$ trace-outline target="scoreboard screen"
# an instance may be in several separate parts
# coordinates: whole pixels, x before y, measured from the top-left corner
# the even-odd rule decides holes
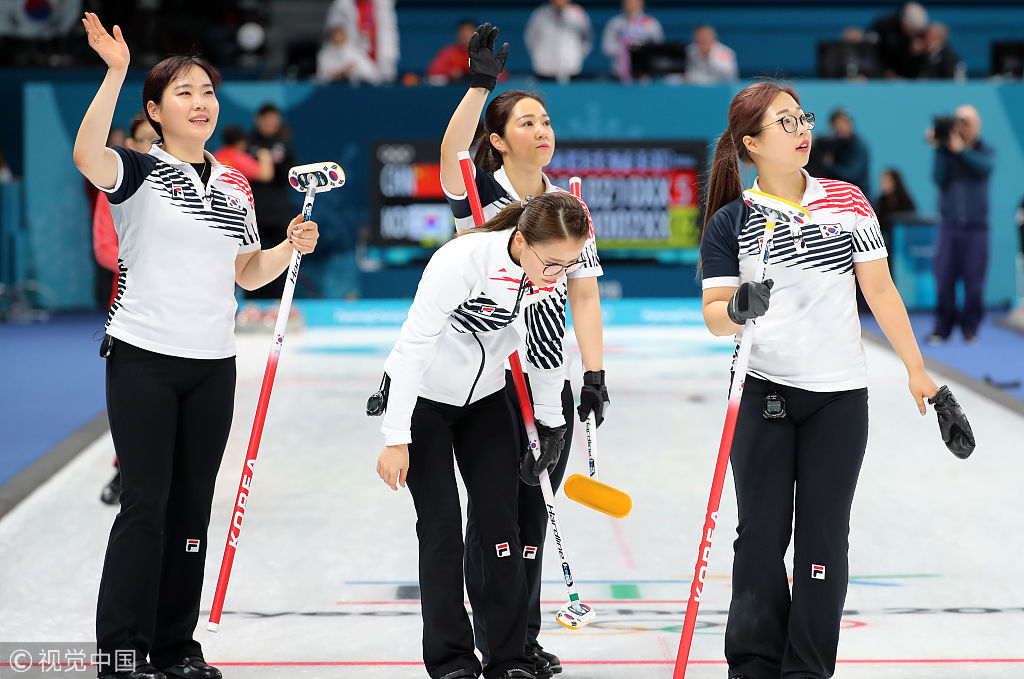
[[[583,197],[591,212],[600,250],[678,250],[698,247],[700,212],[698,181],[704,170],[707,147],[705,141],[641,141],[627,142],[558,141],[551,164],[544,170],[554,184],[568,189],[570,176],[581,177]],[[371,206],[373,244],[435,247],[452,238],[454,221],[440,185],[439,142],[427,141],[376,143],[372,150],[371,175],[375,181]]]

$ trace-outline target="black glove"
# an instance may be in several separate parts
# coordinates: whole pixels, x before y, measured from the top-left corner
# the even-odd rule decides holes
[[[495,53],[495,45],[498,32],[498,27],[492,27],[489,22],[477,27],[468,44],[469,63],[471,74],[470,87],[483,87],[492,92],[502,71],[509,51],[509,43],[504,43],[499,52]]]
[[[773,285],[773,280],[769,279],[762,283],[752,282],[744,282],[737,290],[728,303],[727,312],[730,320],[739,325],[743,325],[747,320],[756,318],[764,315],[768,309],[771,289]]]
[[[947,386],[943,385],[935,395],[927,400],[933,405],[937,416],[941,437],[947,448],[958,458],[967,459],[975,449],[975,438],[969,423],[959,404]]]
[[[521,457],[520,462],[520,476],[523,482],[532,486],[538,486],[540,482],[539,476],[542,471],[546,470],[550,473],[559,461],[564,441],[566,426],[548,427],[538,422],[536,426],[538,434],[540,447],[540,456],[535,459],[532,450],[528,447]]]
[[[596,425],[600,426],[604,419],[604,410],[610,402],[607,389],[604,381],[605,371],[584,371],[584,383],[580,395],[580,404],[577,409],[581,422],[585,422],[592,411],[595,415]]]

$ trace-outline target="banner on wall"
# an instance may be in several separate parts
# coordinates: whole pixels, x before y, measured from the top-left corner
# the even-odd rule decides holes
[[[569,177],[581,176],[585,198],[593,217],[598,244],[602,251],[642,251],[697,248],[701,210],[698,189],[699,178],[703,172],[707,142],[692,140],[642,141],[630,142],[560,141],[546,172],[554,184],[568,188]],[[436,247],[453,237],[454,221],[440,185],[439,146],[435,140],[403,142],[378,142],[371,148],[371,239],[374,245]]]

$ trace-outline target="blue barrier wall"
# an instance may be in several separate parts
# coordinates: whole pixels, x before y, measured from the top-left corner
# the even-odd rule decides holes
[[[881,167],[898,166],[922,212],[935,212],[936,191],[930,180],[933,151],[924,143],[923,132],[935,113],[951,111],[956,105],[969,101],[977,106],[984,122],[982,135],[997,147],[997,164],[992,180],[992,258],[986,290],[988,304],[1008,304],[1014,297],[1014,253],[1017,247],[1013,215],[1024,191],[1024,114],[1024,84],[983,84],[808,81],[797,83],[805,107],[826,120],[828,111],[837,106],[848,108],[871,149],[871,175],[874,186]],[[246,83],[228,83],[222,88],[220,128],[233,123],[249,126],[254,109],[268,99],[281,106],[292,129],[300,163],[333,158],[347,169],[348,185],[328,201],[319,202],[318,221],[330,223],[330,230],[356,229],[369,218],[368,147],[373,140],[435,138],[439,141],[449,117],[465,90],[458,87],[431,88],[314,86],[304,83]],[[97,72],[95,82],[68,84],[38,83],[26,85],[24,96],[25,135],[24,230],[37,278],[56,292],[55,308],[91,306],[92,275],[91,232],[81,180],[70,159],[77,126],[102,76]],[[506,86],[536,89],[544,95],[560,139],[716,139],[724,127],[728,102],[740,86],[690,87],[655,84],[626,87],[611,83],[557,85],[510,81]],[[650,269],[648,278],[636,265],[626,265],[621,292],[627,296],[697,294],[692,268],[675,271]],[[416,271],[378,273],[364,278],[364,295],[411,294]],[[123,92],[115,119],[127,121],[138,107],[139,94],[137,82]],[[311,256],[309,271],[315,273],[318,267]],[[827,122],[816,131],[827,132]]]

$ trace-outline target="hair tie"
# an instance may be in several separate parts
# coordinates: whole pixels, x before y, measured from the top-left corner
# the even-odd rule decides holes
[[[523,199],[521,199],[520,204],[523,209],[525,209],[527,205],[527,203],[534,197],[529,195],[528,195]]]

